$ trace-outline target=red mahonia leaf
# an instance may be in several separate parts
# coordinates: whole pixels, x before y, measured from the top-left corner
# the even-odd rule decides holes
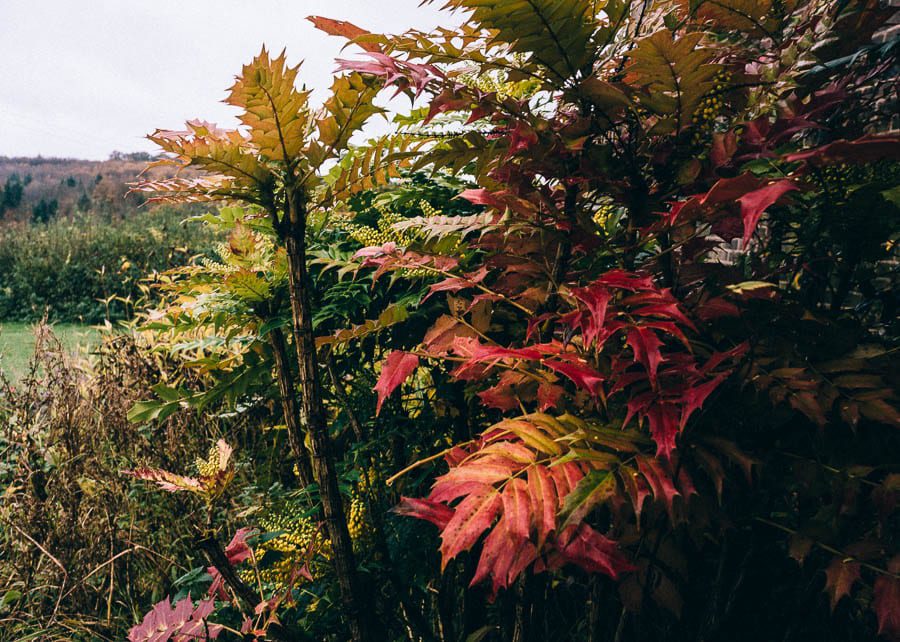
[[[363,248],[355,253],[354,258],[364,258],[361,267],[367,267],[378,266],[373,275],[373,280],[379,279],[385,272],[403,269],[413,269],[422,268],[444,272],[454,269],[458,266],[458,260],[451,257],[439,255],[425,255],[410,251],[401,251],[392,241],[381,246]]]
[[[860,578],[860,565],[858,562],[848,561],[835,557],[825,571],[826,577],[825,591],[829,594],[831,608],[832,612],[842,597],[849,595],[853,585]]]
[[[650,496],[651,490],[642,476],[637,472],[629,468],[624,468],[619,471],[619,477],[626,492],[631,502],[636,518],[637,526],[640,527],[640,518],[645,500]]]
[[[543,363],[547,368],[564,375],[573,381],[578,387],[587,391],[593,396],[599,395],[600,386],[604,380],[603,375],[588,366],[570,362],[554,360],[548,360]]]
[[[678,422],[679,416],[678,408],[675,403],[659,402],[648,407],[644,414],[648,421],[651,435],[657,446],[657,455],[669,460],[676,445],[676,438],[680,431]]]
[[[561,500],[556,495],[556,488],[546,468],[540,464],[528,468],[527,475],[528,492],[530,497],[531,509],[534,530],[536,535],[538,548],[542,548],[547,538],[556,528],[556,512]]]
[[[423,302],[435,293],[443,291],[452,292],[457,292],[464,289],[473,288],[487,276],[488,271],[485,266],[480,269],[460,277],[451,277],[437,283],[430,285],[428,294],[422,300]]]
[[[465,95],[456,88],[445,87],[442,91],[431,100],[428,114],[424,120],[424,124],[428,124],[434,117],[442,113],[467,109],[473,104],[473,97],[469,95]]]
[[[705,322],[724,317],[734,317],[739,316],[740,312],[739,308],[734,304],[720,297],[716,297],[708,300],[696,308],[696,316]]]
[[[653,492],[654,499],[664,503],[671,519],[674,523],[674,498],[680,496],[679,492],[675,487],[669,473],[655,459],[648,457],[637,457],[638,468]]]
[[[460,193],[459,197],[477,205],[482,205],[502,211],[508,209],[521,215],[527,215],[534,209],[531,203],[505,190],[494,192],[481,188],[475,189],[467,189]]]
[[[519,402],[513,391],[511,385],[500,383],[477,393],[477,395],[486,407],[493,408],[503,411],[508,411],[519,407]]]
[[[256,530],[252,528],[241,528],[235,534],[225,550],[227,560],[233,565],[240,563],[251,557],[251,550],[246,541],[248,537]]]
[[[659,349],[662,345],[662,343],[653,331],[645,327],[635,326],[628,331],[626,343],[633,349],[635,359],[644,365],[647,371],[651,381],[655,387],[657,376],[658,365],[664,360]]]
[[[538,386],[537,393],[538,406],[539,411],[543,412],[551,408],[555,408],[558,404],[565,391],[562,387],[554,384],[546,383],[542,383]]]
[[[744,243],[749,240],[762,213],[788,191],[799,189],[797,185],[786,179],[773,182],[769,182],[748,172],[735,177],[719,179],[706,194],[695,195],[687,200],[674,204],[666,218],[671,225],[678,218],[690,219],[705,211],[713,211],[724,204],[739,203],[744,232]]]
[[[536,560],[538,555],[537,549],[527,538],[519,535],[511,530],[509,520],[505,514],[485,539],[478,565],[470,585],[474,585],[490,576],[492,580],[492,595],[496,595],[498,589],[507,587],[530,564]]]
[[[726,377],[723,375],[704,383],[688,388],[685,392],[683,396],[684,403],[682,407],[681,418],[679,425],[679,430],[683,430],[692,413],[701,408],[707,397],[721,384]]]
[[[378,394],[378,398],[376,410],[376,416],[379,412],[385,399],[404,381],[413,373],[418,366],[419,362],[418,356],[402,351],[392,351],[383,364],[379,379],[374,389]]]
[[[379,51],[366,51],[366,55],[370,60],[356,60],[336,59],[338,66],[337,71],[353,71],[382,78],[385,85],[395,84],[398,88],[397,93],[407,89],[411,86],[415,88],[415,96],[418,97],[432,80],[442,78],[443,74],[438,68],[430,64],[419,64],[395,59]]]
[[[800,161],[815,166],[829,165],[842,163],[861,164],[885,159],[900,160],[900,137],[895,134],[886,135],[868,135],[852,141],[841,139],[820,147],[791,154],[785,157],[787,161]]]
[[[393,513],[414,517],[428,521],[435,525],[442,530],[447,526],[455,511],[451,508],[442,503],[425,499],[421,499],[406,497],[401,497],[400,503],[392,509]]]
[[[169,472],[164,470],[144,467],[131,470],[123,470],[122,474],[139,479],[156,483],[161,488],[169,492],[189,491],[194,492],[202,492],[203,486],[199,479],[192,477],[188,477]]]
[[[499,346],[485,346],[480,344],[474,345],[471,346],[471,360],[479,362],[489,362],[507,358],[533,360],[538,360],[542,357],[542,353],[538,350],[534,348],[524,348],[516,349],[506,348]]]
[[[241,528],[235,534],[225,550],[226,558],[231,565],[236,565],[248,559],[252,556],[252,552],[246,541],[247,537],[256,530],[249,528]],[[207,572],[212,578],[212,582],[208,590],[208,595],[217,597],[222,600],[227,600],[228,598],[224,588],[224,578],[214,566],[207,567]]]
[[[372,33],[347,21],[337,20],[319,16],[308,16],[307,19],[318,29],[330,35],[343,37],[352,40]],[[358,43],[360,47],[368,51],[380,51],[381,49],[377,44],[365,43]]]
[[[754,233],[758,221],[762,214],[768,207],[776,202],[787,192],[799,189],[796,184],[786,179],[771,183],[759,189],[748,192],[736,200],[740,203],[744,231],[743,240],[745,245]]]
[[[619,289],[629,290],[634,292],[654,290],[656,289],[651,276],[615,269],[607,272],[595,281],[595,285],[602,285]]]
[[[575,530],[570,540],[561,548],[560,552],[565,560],[574,563],[588,571],[603,573],[616,580],[621,573],[636,569],[623,554],[616,543],[602,535],[586,524],[581,524],[569,530]]]
[[[562,508],[565,497],[575,488],[584,475],[580,467],[573,462],[567,462],[564,464],[558,465],[548,469],[550,476],[554,483],[556,490],[556,494],[560,502],[559,508]]]
[[[499,493],[492,487],[486,486],[465,497],[456,508],[455,513],[441,533],[442,572],[446,567],[447,563],[460,553],[471,548],[479,538],[491,525],[501,508],[502,502]]]
[[[512,129],[507,129],[508,141],[508,154],[512,155],[521,151],[525,151],[538,142],[538,137],[536,132],[526,123],[518,120]]]
[[[450,315],[442,315],[426,333],[422,343],[430,354],[441,355],[447,354],[453,346],[456,337],[462,337],[477,338],[477,332]]]
[[[637,306],[642,305],[631,313],[639,316],[656,316],[670,319],[696,331],[694,324],[682,311],[677,301],[668,288],[655,291],[642,292],[628,296],[622,301],[622,305]]]
[[[598,335],[602,332],[606,319],[607,308],[613,294],[605,287],[593,284],[585,288],[572,288],[571,292],[577,299],[585,305],[589,314],[587,323],[583,330],[585,345],[590,345]]]

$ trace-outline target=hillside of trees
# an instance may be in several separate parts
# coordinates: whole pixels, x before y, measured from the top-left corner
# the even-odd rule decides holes
[[[145,199],[135,194],[128,194],[129,186],[153,159],[150,154],[113,152],[108,160],[102,161],[34,157],[22,158],[0,157],[0,226],[9,221],[26,222],[45,222],[58,217],[70,217],[76,214],[93,212],[123,216],[138,211]],[[150,169],[150,176],[161,174]]]

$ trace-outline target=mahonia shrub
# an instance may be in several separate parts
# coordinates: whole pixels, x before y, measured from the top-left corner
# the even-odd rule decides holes
[[[447,3],[467,16],[464,29],[386,37],[331,24],[323,27],[363,47],[363,59],[342,61],[342,67],[394,79],[398,68],[421,64],[426,71],[400,81],[426,93],[425,128],[451,123],[460,130],[422,153],[416,166],[473,175],[479,186],[459,194],[485,213],[451,220],[426,216],[400,229],[418,229],[415,243],[387,242],[356,253],[375,276],[416,268],[435,275],[428,296],[447,293],[448,308],[415,346],[387,355],[377,387],[378,406],[420,368],[446,368],[487,411],[485,428],[442,454],[447,467],[425,498],[405,498],[396,511],[433,522],[440,530],[442,569],[466,550],[477,560],[471,583],[488,582],[492,594],[523,577],[573,566],[619,580],[624,627],[630,613],[654,606],[680,616],[691,598],[693,560],[718,553],[722,570],[735,540],[781,542],[800,565],[824,568],[824,589],[833,612],[846,597],[863,622],[852,634],[897,636],[896,484],[885,444],[897,445],[893,359],[896,279],[888,274],[897,233],[898,136],[881,132],[889,112],[892,56],[876,35],[888,13],[872,3],[540,3],[483,3],[460,0]],[[723,606],[745,584],[746,568],[714,579],[712,612],[693,629],[701,635],[721,635],[731,607]],[[455,236],[467,251],[439,251],[433,241]],[[539,595],[528,582],[517,589],[525,603]],[[528,631],[530,615],[515,624]],[[752,547],[743,564],[757,560]]]
[[[896,271],[898,138],[890,129],[896,59],[887,27],[892,11],[875,2],[699,0],[624,2],[448,0],[464,26],[381,36],[344,21],[313,17],[314,25],[362,50],[340,62],[333,94],[319,112],[294,85],[297,69],[263,51],[238,79],[229,102],[245,109],[240,131],[191,120],[184,132],[159,131],[153,136],[177,167],[199,167],[207,176],[142,183],[158,200],[243,202],[206,219],[231,234],[220,259],[173,274],[174,304],[150,319],[161,332],[193,332],[211,352],[194,363],[218,378],[207,391],[158,387],[160,400],[135,408],[134,420],[153,420],[184,404],[228,397],[236,406],[263,395],[280,405],[307,511],[281,518],[275,505],[254,524],[269,532],[249,545],[237,535],[212,563],[221,602],[254,609],[243,633],[290,640],[285,622],[324,638],[347,639],[335,618],[346,618],[352,639],[751,639],[782,637],[852,640],[900,637],[900,560],[897,549]],[[378,110],[370,101],[383,89],[409,95],[415,106],[393,133],[353,146],[348,135]],[[301,401],[321,385],[324,412],[295,413],[292,367],[302,375]],[[340,586],[340,615],[321,610],[317,581]],[[422,171],[457,197],[439,204],[421,186]],[[253,594],[257,553],[273,560]],[[314,484],[303,466],[335,459]],[[172,485],[160,471],[134,471],[139,477]],[[325,438],[326,450],[304,451],[306,440]],[[396,498],[395,516],[384,521],[383,508]],[[356,580],[384,589],[362,593]],[[369,469],[390,475],[371,484]]]

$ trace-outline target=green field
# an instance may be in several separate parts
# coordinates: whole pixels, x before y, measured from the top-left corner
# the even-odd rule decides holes
[[[26,323],[0,322],[0,369],[4,372],[14,381],[20,378],[27,372],[28,364],[33,352],[35,340],[33,324]],[[54,324],[51,329],[60,340],[64,347],[72,351],[92,345],[96,340],[99,332],[90,326],[77,324]]]

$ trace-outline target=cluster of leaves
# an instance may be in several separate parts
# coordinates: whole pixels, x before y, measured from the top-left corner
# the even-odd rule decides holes
[[[295,86],[297,70],[263,51],[241,74],[227,101],[243,109],[244,130],[224,131],[200,120],[153,136],[177,167],[200,167],[204,177],[145,182],[138,187],[165,201],[237,200],[248,205],[206,219],[231,229],[221,260],[172,275],[176,304],[151,319],[160,332],[196,331],[190,350],[208,350],[193,363],[214,373],[215,385],[200,391],[158,386],[161,402],[137,408],[134,419],[150,420],[179,405],[229,397],[235,404],[278,400],[303,484],[303,432],[318,462],[335,457],[299,495],[322,517],[332,544],[334,572],[353,639],[468,634],[515,639],[542,629],[561,639],[582,636],[713,640],[746,631],[774,638],[798,630],[832,640],[898,635],[896,428],[896,276],[898,138],[877,118],[847,117],[890,84],[894,49],[870,44],[889,16],[872,2],[578,2],[450,0],[448,6],[465,14],[465,27],[390,36],[373,34],[347,22],[314,17],[316,26],[362,47],[361,57],[342,60],[332,96],[317,113]],[[396,486],[374,488],[372,567],[358,562],[348,544],[346,511],[333,496],[335,470],[390,470],[403,495],[395,512],[429,521],[440,529],[441,580],[411,563],[405,521],[384,528],[378,507],[391,502]],[[399,131],[362,147],[349,146],[350,134],[378,110],[370,102],[383,86],[425,104],[402,120]],[[459,199],[399,212],[367,237],[346,224],[375,226],[372,204],[415,205],[424,192],[409,173],[427,169],[445,186],[458,176],[473,185],[455,185]],[[342,635],[303,609],[301,592],[288,589],[295,622],[321,636]],[[354,586],[359,568],[385,588],[367,609]],[[584,607],[570,618],[540,609],[542,599],[559,594]],[[799,599],[824,617],[799,620],[784,604]],[[303,413],[292,412],[295,367],[302,384]],[[849,65],[842,37],[852,24],[857,56]],[[495,607],[478,606],[484,581]],[[297,348],[297,363],[286,362],[285,340]],[[321,387],[327,427],[313,402]],[[774,587],[765,570],[785,575]],[[802,566],[784,566],[788,551]]]

